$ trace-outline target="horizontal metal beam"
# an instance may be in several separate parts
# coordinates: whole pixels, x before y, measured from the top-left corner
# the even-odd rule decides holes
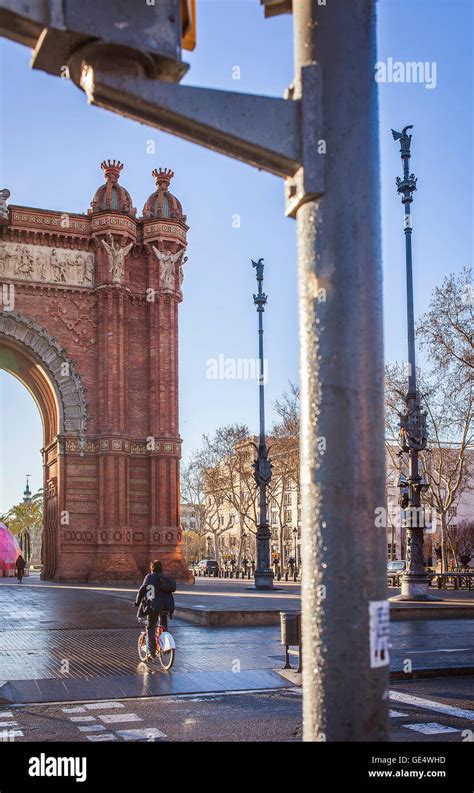
[[[302,165],[301,126],[301,102],[297,101],[196,87],[183,86],[101,70],[83,62],[79,86],[86,92],[90,103],[121,114],[173,134],[282,177],[292,177]]]

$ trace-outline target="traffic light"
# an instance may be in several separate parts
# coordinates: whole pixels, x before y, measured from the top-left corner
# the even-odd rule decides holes
[[[292,13],[292,0],[259,0],[264,7],[264,14],[266,18],[282,14],[288,13]]]
[[[196,42],[196,0],[181,0],[181,13],[182,35],[182,48],[189,51],[195,50]]]
[[[189,67],[181,59],[181,48],[193,50],[196,39],[196,19],[195,0],[154,0],[150,3],[121,0],[70,0],[66,3],[26,2],[22,0],[0,0],[0,34],[33,49],[32,67],[54,75],[64,76],[66,67],[70,68],[72,59],[77,63],[82,56],[90,63],[105,63],[107,59],[112,63],[119,58],[136,61],[147,78],[178,83]]]

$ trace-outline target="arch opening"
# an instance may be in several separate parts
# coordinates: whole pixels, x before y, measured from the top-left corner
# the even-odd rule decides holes
[[[0,368],[9,373],[24,385],[35,401],[39,411],[43,427],[43,487],[44,501],[43,512],[42,577],[48,579],[55,578],[59,559],[59,524],[60,504],[64,504],[64,472],[65,462],[63,453],[64,437],[84,437],[87,421],[87,408],[81,383],[72,363],[55,338],[33,320],[16,312],[1,312],[0,317]]]

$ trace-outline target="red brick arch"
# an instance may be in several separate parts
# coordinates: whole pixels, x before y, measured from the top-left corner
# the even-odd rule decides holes
[[[188,228],[178,200],[166,191],[169,217],[160,217],[161,193],[167,190],[172,172],[157,172],[157,191],[149,199],[144,217],[137,220],[129,194],[117,184],[121,166],[114,161],[103,164],[107,183],[98,190],[87,216],[10,205],[0,230],[0,291],[4,304],[0,316],[0,365],[24,383],[37,402],[43,422],[45,513],[43,552],[43,577],[56,580],[135,581],[142,577],[152,558],[162,559],[164,566],[179,579],[192,580],[184,564],[179,512],[179,466],[181,446],[178,423],[178,306],[182,299],[182,266]]]

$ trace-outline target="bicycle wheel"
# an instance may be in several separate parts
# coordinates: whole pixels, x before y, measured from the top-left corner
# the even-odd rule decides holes
[[[157,654],[158,654],[159,660],[162,667],[165,671],[170,671],[174,661],[175,649],[165,650],[166,651],[159,650]]]
[[[145,661],[147,657],[146,635],[144,631],[138,636],[138,654],[141,661]]]

